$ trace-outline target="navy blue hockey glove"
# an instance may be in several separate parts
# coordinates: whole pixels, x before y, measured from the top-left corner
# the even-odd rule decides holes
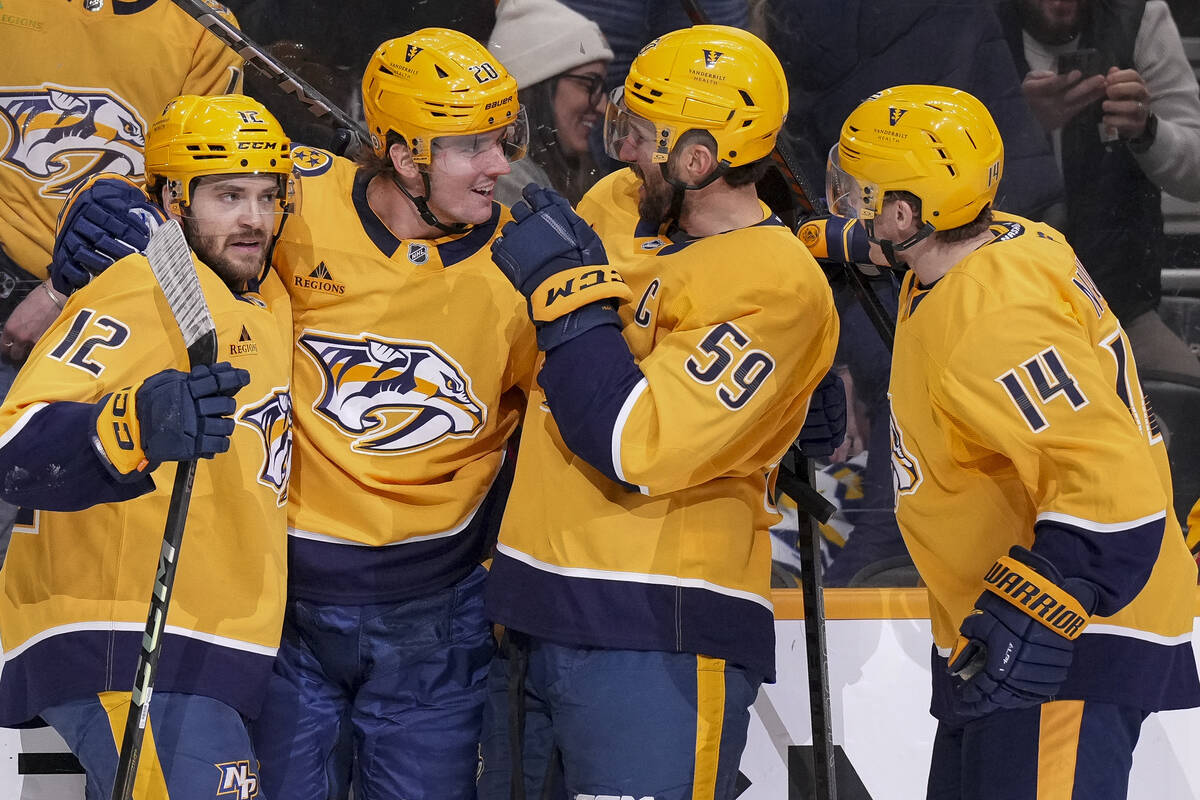
[[[552,190],[528,184],[523,191],[524,199],[511,208],[514,220],[506,224],[491,247],[493,260],[518,290],[527,298],[529,314],[538,330],[538,346],[547,351],[598,325],[608,324],[621,325],[616,309],[618,302],[633,298],[630,291],[617,271],[609,268],[603,245],[591,227],[576,214],[566,199]]]
[[[1013,546],[1006,557],[996,560],[985,577],[985,589],[960,628],[960,638],[948,661],[948,670],[964,680],[957,688],[957,697],[965,714],[980,715],[1002,708],[1022,708],[1052,700],[1067,677],[1073,656],[1074,640],[1084,631],[1098,598],[1094,585],[1081,579],[1065,579],[1050,561],[1022,547]]]
[[[813,393],[804,424],[796,440],[796,445],[803,456],[811,458],[828,457],[845,441],[847,422],[847,409],[845,388],[842,380],[836,371],[832,370],[826,374]]]
[[[51,285],[65,296],[86,284],[114,262],[132,253],[142,251],[147,246],[151,229],[167,219],[164,212],[152,203],[143,189],[122,176],[104,174],[91,178],[73,191],[60,214],[50,269]]]
[[[233,368],[227,361],[215,364],[194,366],[189,374],[170,368],[151,376],[136,387],[129,387],[108,395],[98,404],[100,408],[96,422],[97,441],[112,471],[120,478],[132,478],[153,470],[164,461],[186,461],[213,456],[228,450],[235,423],[230,417],[236,410],[234,395],[251,380],[247,370]]]

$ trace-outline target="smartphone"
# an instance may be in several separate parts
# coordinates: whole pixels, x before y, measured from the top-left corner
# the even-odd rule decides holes
[[[1106,67],[1103,63],[1099,51],[1093,48],[1081,48],[1074,51],[1063,53],[1057,56],[1057,74],[1066,75],[1074,70],[1079,70],[1082,79],[1101,74],[1107,71]]]

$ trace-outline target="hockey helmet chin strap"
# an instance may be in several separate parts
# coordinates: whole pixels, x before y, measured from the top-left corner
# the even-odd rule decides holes
[[[725,174],[731,168],[727,161],[721,160],[713,171],[697,185],[690,185],[669,174],[669,168],[670,158],[668,161],[660,163],[660,169],[664,179],[672,188],[672,195],[668,210],[663,222],[677,226],[680,218],[685,191],[703,189]]]
[[[398,174],[393,171],[391,175],[393,182],[401,192],[414,206],[422,220],[427,224],[437,228],[448,234],[456,234],[465,232],[471,226],[464,223],[444,223],[435,215],[428,205],[427,199],[431,192],[431,183],[428,173],[421,172],[425,191],[425,196],[413,195],[402,183]]]
[[[899,260],[898,255],[929,236],[937,230],[929,222],[925,222],[913,235],[898,243],[888,239],[878,239],[875,234],[873,218],[862,220],[869,240],[879,245],[886,260],[893,269],[902,269],[908,266]]]

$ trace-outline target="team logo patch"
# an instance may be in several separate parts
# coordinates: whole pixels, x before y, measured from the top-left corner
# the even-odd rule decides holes
[[[418,265],[424,265],[428,260],[428,248],[425,244],[409,243],[407,256],[411,263]]]
[[[287,387],[276,387],[262,398],[243,407],[236,415],[237,422],[253,429],[257,432],[264,446],[265,456],[257,479],[259,483],[276,492],[278,506],[286,505],[289,484],[293,438],[292,423],[292,401]]]
[[[908,495],[913,493],[919,488],[923,481],[922,471],[919,463],[906,446],[903,433],[900,428],[893,408],[890,412],[890,434],[892,450],[891,458],[895,495],[897,506],[901,495]]]
[[[907,109],[901,109],[893,107],[889,107],[889,124],[893,126],[897,125],[901,118],[907,113]]]
[[[705,49],[703,51],[706,68],[712,69],[723,56],[723,52]]]
[[[249,800],[259,795],[258,776],[251,772],[248,761],[229,762],[214,765],[221,774],[216,795],[221,796],[229,796],[238,800]]]
[[[411,62],[424,48],[410,44],[406,46],[405,62]]]
[[[74,187],[94,172],[111,172],[130,177],[140,177],[144,171],[144,123],[131,105],[111,92],[99,89],[67,88],[44,84],[37,87],[23,87],[0,92],[0,114],[9,129],[9,139],[0,163],[19,171],[40,186],[39,193],[46,198],[65,198]]]
[[[291,154],[294,172],[302,176],[318,176],[329,170],[333,162],[333,158],[328,152],[302,145],[297,145],[292,148]]]
[[[425,449],[447,438],[472,437],[485,424],[488,408],[473,395],[470,378],[455,361],[430,342],[387,339],[364,333],[356,337],[306,330],[297,342],[321,372],[324,390],[312,409],[353,440],[350,448],[357,452],[394,455]]]

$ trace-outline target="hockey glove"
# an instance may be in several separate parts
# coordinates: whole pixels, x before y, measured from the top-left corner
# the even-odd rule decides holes
[[[188,461],[200,458],[210,458],[229,449],[229,438],[234,429],[234,421],[229,418],[235,411],[234,394],[249,382],[249,372],[222,363],[194,366],[189,374],[169,368],[148,378],[139,385],[111,393],[97,404],[96,443],[111,473],[119,479],[133,479],[153,470],[165,461]]]
[[[985,589],[960,628],[960,638],[948,661],[948,670],[965,681],[958,687],[958,698],[966,714],[981,715],[997,709],[1029,707],[1052,699],[1066,680],[1073,655],[1074,640],[1083,632],[1099,597],[1093,585],[1081,579],[1065,579],[1050,561],[1022,547],[1014,546],[990,568],[985,578]]]
[[[537,329],[539,349],[548,350],[598,325],[611,324],[621,326],[616,303],[633,299],[630,291],[617,271],[609,268],[606,254],[598,236],[574,211],[567,200],[552,190],[529,184],[523,191],[524,200],[512,206],[513,221],[506,224],[492,246],[493,260],[515,286],[527,299],[529,314]]]
[[[142,251],[147,246],[151,230],[166,219],[164,212],[152,203],[143,189],[121,176],[106,174],[90,179],[75,189],[60,212],[50,271],[51,280],[55,289],[66,296],[84,285],[114,262],[132,253]]]
[[[804,424],[796,440],[796,445],[804,457],[828,457],[844,442],[847,426],[847,408],[844,384],[837,372],[831,370],[823,378],[813,393]]]
[[[807,247],[814,258],[833,261],[870,264],[870,245],[865,228],[858,220],[835,216],[824,216],[807,220],[800,227],[797,234],[802,243]]]

